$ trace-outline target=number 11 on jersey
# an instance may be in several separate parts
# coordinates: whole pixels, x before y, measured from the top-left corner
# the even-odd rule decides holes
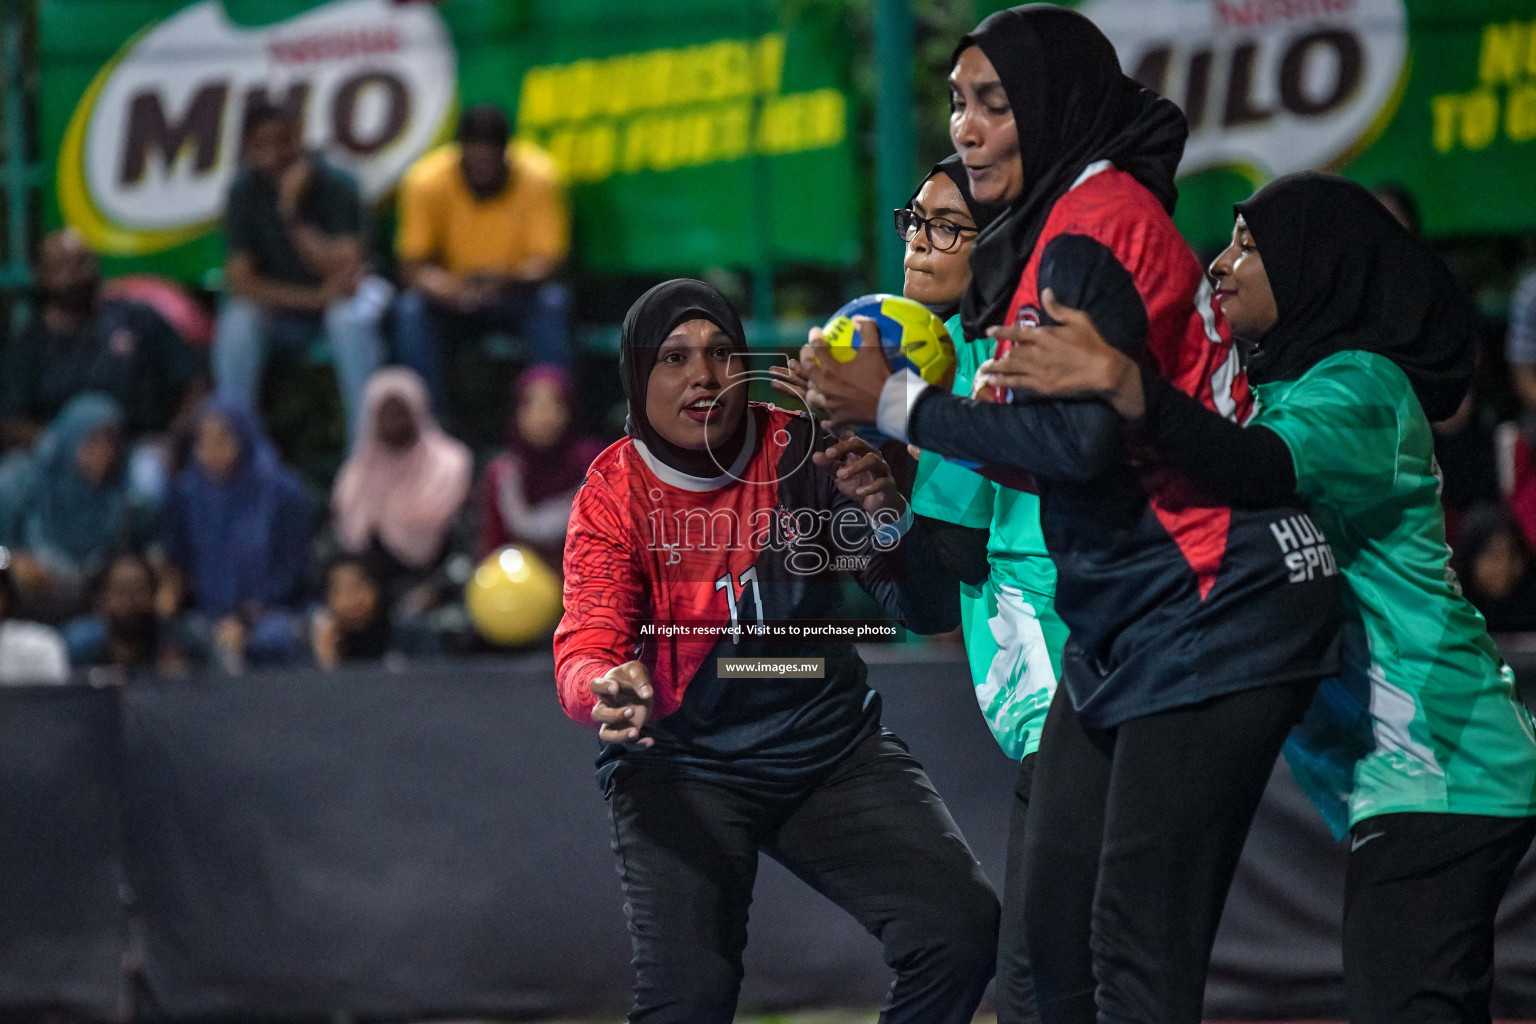
[[[756,606],[756,620],[758,625],[763,625],[763,609],[756,568],[752,566],[742,573],[734,586],[729,572],[725,574],[715,581],[715,591],[725,591],[730,617],[730,629],[733,633],[739,630],[740,611],[738,597],[744,597],[747,584],[751,585],[753,602]]]

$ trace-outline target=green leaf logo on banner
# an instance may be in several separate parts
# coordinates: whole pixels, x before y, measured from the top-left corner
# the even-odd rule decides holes
[[[201,0],[135,35],[97,74],[72,114],[58,153],[57,184],[60,213],[104,255],[145,255],[174,247],[213,230],[222,211],[225,193],[236,170],[245,108],[259,98],[293,107],[303,118],[305,142],[357,177],[366,199],[373,200],[390,190],[412,163],[443,136],[452,117],[457,79],[455,51],[442,18],[430,4],[398,4],[388,0],[334,0],[286,21],[250,29],[232,23],[219,0]]]

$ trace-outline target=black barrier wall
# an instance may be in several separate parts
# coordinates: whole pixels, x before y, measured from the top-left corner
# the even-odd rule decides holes
[[[119,736],[116,694],[81,687],[0,688],[0,894],[0,1008],[62,1003],[106,1019],[124,1013],[122,969],[128,936],[121,839]]]
[[[628,999],[629,951],[605,805],[592,777],[595,736],[562,716],[547,659],[454,664],[402,673],[287,674],[135,685],[124,690],[18,688],[0,691],[0,857],[7,883],[0,907],[0,1008],[60,1002],[101,1018],[126,1017],[123,954],[143,963],[140,1017],[352,1013],[362,1017],[624,1011]],[[1338,938],[1343,855],[1281,768],[1267,793],[1228,906],[1212,969],[1207,1010],[1222,1017],[1325,1016],[1341,1009]],[[887,722],[923,761],[994,882],[1000,882],[1013,771],[981,722],[963,662],[872,664],[871,681],[884,695]],[[828,902],[770,863],[760,876],[753,908],[743,1006],[878,1004],[889,980],[876,943]],[[1504,1013],[1536,1014],[1536,871],[1526,862],[1501,918],[1500,1003]]]

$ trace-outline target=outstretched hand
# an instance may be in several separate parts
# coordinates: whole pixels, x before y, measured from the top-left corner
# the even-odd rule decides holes
[[[813,386],[807,376],[799,359],[792,358],[787,361],[787,366],[769,366],[769,372],[773,377],[769,384],[773,389],[804,404],[813,416],[821,411],[819,405],[813,404],[812,397]]]
[[[642,734],[653,712],[654,690],[644,665],[638,661],[629,661],[614,668],[587,684],[597,701],[591,713],[593,720],[599,724],[599,738],[608,743],[621,743],[631,749],[646,749],[654,745],[654,738]]]
[[[1046,311],[1057,325],[1033,327],[1013,326],[989,328],[988,336],[1014,341],[1013,347],[1002,357],[989,360],[980,365],[975,379],[978,386],[1023,390],[1058,397],[1094,397],[1106,399],[1123,418],[1133,419],[1143,414],[1144,406],[1139,369],[1134,361],[1105,341],[1087,313],[1059,303],[1050,288],[1040,296]]]

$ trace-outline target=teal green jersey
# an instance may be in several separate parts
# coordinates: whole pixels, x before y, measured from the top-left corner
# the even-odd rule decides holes
[[[1513,817],[1536,814],[1536,731],[1478,611],[1464,598],[1450,565],[1430,426],[1405,374],[1387,358],[1362,351],[1344,351],[1318,363],[1298,379],[1256,387],[1260,410],[1252,423],[1278,433],[1291,451],[1298,485],[1347,585],[1346,673],[1326,684],[1286,750],[1293,769],[1337,832],[1368,817],[1391,812],[1443,812]],[[1303,534],[1313,527],[1305,515],[1270,527],[1285,548],[1284,528]]]
[[[968,527],[989,529],[989,578],[981,587],[961,586],[962,623],[972,677],[983,714],[1003,750],[1017,760],[1037,749],[1045,715],[1060,672],[1060,656],[1068,631],[1052,608],[1056,572],[1047,554],[1039,522],[1038,496],[998,485],[970,470],[930,452],[922,452],[914,485],[912,504],[915,513]],[[957,315],[947,323],[958,357],[953,393],[968,397],[979,365],[992,355],[989,343],[964,340]]]

